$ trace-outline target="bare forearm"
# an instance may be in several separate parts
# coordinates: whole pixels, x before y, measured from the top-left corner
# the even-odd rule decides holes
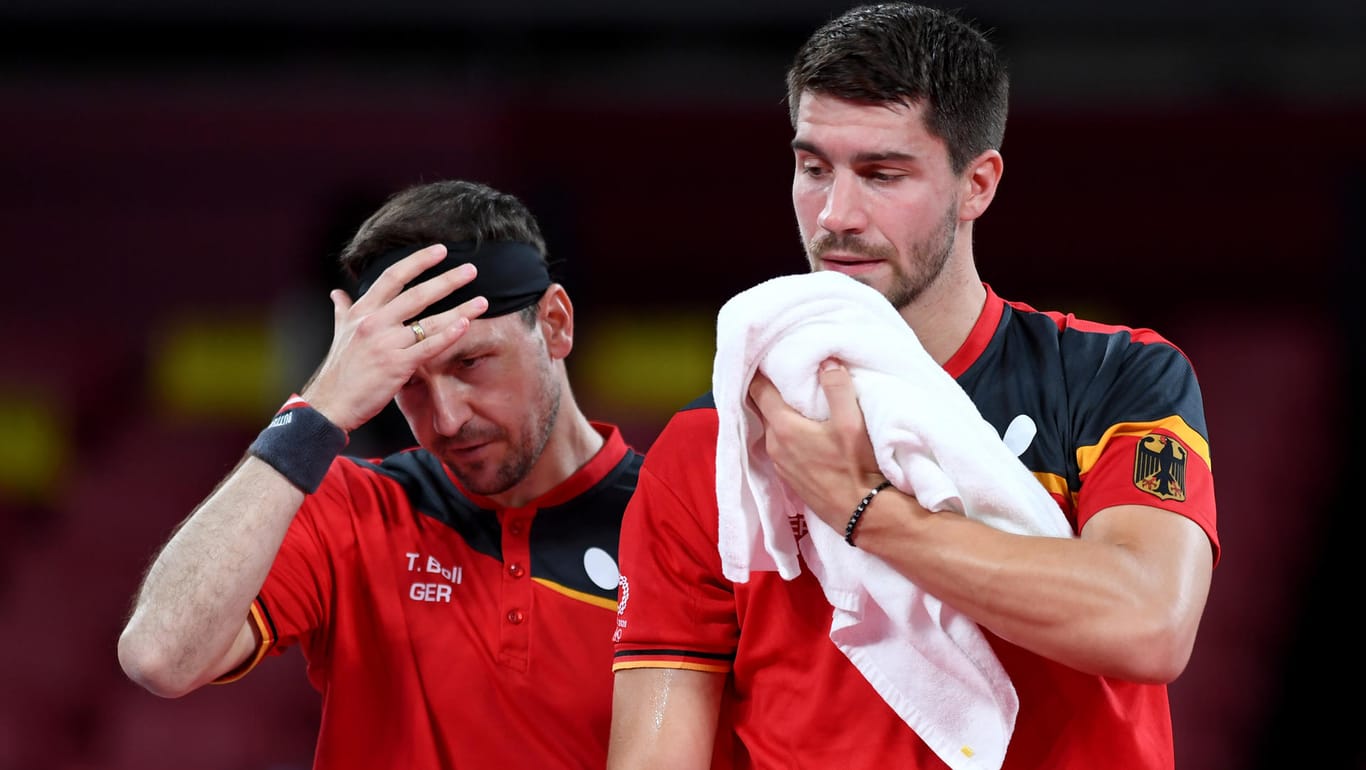
[[[1116,505],[1094,513],[1078,538],[1045,538],[1006,533],[955,514],[930,512],[893,487],[875,496],[858,521],[856,544],[885,561],[919,586],[1007,640],[1043,656],[1082,671],[1137,681],[1168,681],[1179,674],[1188,660],[1208,591],[1213,556],[1209,539],[1193,520],[1149,505]],[[830,406],[829,420],[809,420],[787,405],[771,382],[756,374],[749,393],[765,419],[764,445],[779,475],[823,523],[843,533],[850,519],[850,504],[884,479],[873,453],[850,374],[843,366],[823,366],[818,376]]]
[[[119,640],[120,661],[130,677],[161,695],[179,695],[212,680],[237,661],[223,660],[241,631],[251,603],[264,581],[289,525],[305,495],[271,467],[254,457],[247,457],[185,521],[156,558],[145,577],[130,618]]]
[[[618,672],[615,676],[611,736],[608,761],[608,770],[703,770],[710,766],[725,675],[712,673],[669,669],[639,669]]]
[[[921,587],[1004,638],[1048,658],[1083,671],[1138,681],[1168,681],[1180,673],[1188,658],[1209,586],[1208,541],[1193,523],[1163,511],[1120,509],[1098,518],[1086,537],[1072,539],[1031,537],[1005,533],[954,514],[924,512],[910,498],[897,494],[880,497],[860,524],[858,546],[881,557]]]

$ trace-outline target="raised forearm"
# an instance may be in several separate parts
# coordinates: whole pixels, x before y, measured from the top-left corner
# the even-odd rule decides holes
[[[1207,538],[1193,522],[1163,511],[1137,506],[1118,507],[1097,515],[1083,537],[1071,539],[1023,536],[1002,532],[953,513],[927,513],[910,498],[890,490],[877,498],[859,525],[858,546],[882,558],[921,587],[1009,641],[1078,670],[1136,681],[1169,681],[1179,674],[1187,662],[1208,589],[1211,557]]]
[[[119,660],[129,676],[150,690],[164,696],[181,695],[217,677],[240,661],[225,660],[244,623],[251,603],[264,582],[289,525],[305,495],[269,465],[249,455],[185,521],[166,544],[146,574],[131,615],[119,641]]]

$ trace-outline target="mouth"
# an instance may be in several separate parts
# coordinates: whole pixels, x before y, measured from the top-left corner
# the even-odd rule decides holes
[[[842,254],[826,254],[819,258],[820,269],[830,270],[848,274],[858,274],[870,272],[883,262],[879,259]]]
[[[473,457],[493,443],[491,439],[482,441],[457,444],[455,443],[447,443],[441,447],[441,452],[442,456],[453,458],[465,459]]]

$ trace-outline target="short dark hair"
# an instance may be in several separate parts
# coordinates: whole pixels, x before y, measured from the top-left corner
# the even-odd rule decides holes
[[[1009,84],[1005,63],[993,44],[978,30],[950,13],[920,5],[896,2],[855,7],[817,29],[799,50],[787,76],[789,113],[795,129],[800,96],[807,91],[870,104],[898,103],[907,106],[923,101],[926,130],[945,141],[954,173],[961,173],[971,159],[988,149],[1000,149],[1005,129]]]
[[[354,281],[376,257],[401,247],[420,247],[439,242],[451,244],[466,241],[515,241],[530,244],[547,260],[547,248],[539,224],[522,201],[512,194],[501,192],[481,183],[461,180],[444,180],[411,186],[396,193],[364,221],[340,255],[341,266]]]

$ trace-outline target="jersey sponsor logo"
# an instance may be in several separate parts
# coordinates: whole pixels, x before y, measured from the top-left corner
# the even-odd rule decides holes
[[[1188,450],[1174,438],[1162,434],[1150,433],[1139,440],[1136,451],[1133,482],[1137,488],[1162,500],[1174,500],[1180,503],[1186,499],[1185,481]]]
[[[419,573],[419,577],[410,584],[408,598],[413,601],[450,603],[453,596],[453,586],[461,583],[463,578],[463,567],[456,565],[444,565],[433,556],[427,555],[424,560],[422,553],[408,552],[404,554],[407,561],[407,572]],[[442,580],[438,582],[434,576],[439,576]]]

